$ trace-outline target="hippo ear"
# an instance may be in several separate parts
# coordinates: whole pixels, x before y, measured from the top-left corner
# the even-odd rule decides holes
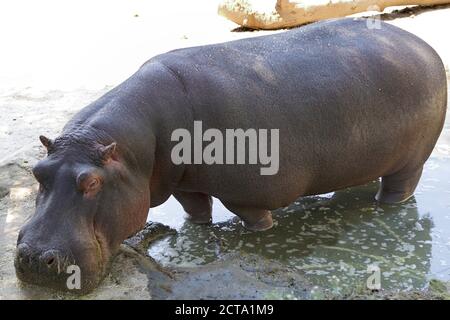
[[[40,135],[39,138],[41,142],[46,148],[48,150],[52,147],[53,143],[54,142],[50,139],[42,135]]]
[[[106,162],[107,161],[111,159],[116,160],[117,160],[117,146],[116,142],[112,142],[112,143],[106,146],[101,146],[100,148],[100,152],[102,160]]]

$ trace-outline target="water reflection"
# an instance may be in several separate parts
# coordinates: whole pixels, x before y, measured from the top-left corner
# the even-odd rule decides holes
[[[235,218],[216,223],[212,226],[198,226],[187,222],[179,226],[177,235],[163,240],[151,247],[149,253],[163,264],[180,266],[204,264],[218,259],[222,254],[230,252],[255,253],[267,258],[276,260],[297,268],[308,276],[309,280],[318,285],[344,287],[352,287],[368,278],[367,269],[369,265],[378,265],[382,273],[382,288],[395,287],[401,289],[423,287],[427,282],[426,276],[430,267],[432,222],[428,215],[420,218],[414,198],[401,206],[379,206],[372,200],[378,183],[372,183],[366,186],[344,190],[333,194],[302,198],[287,208],[274,211],[275,228],[263,233],[255,233],[246,231]]]

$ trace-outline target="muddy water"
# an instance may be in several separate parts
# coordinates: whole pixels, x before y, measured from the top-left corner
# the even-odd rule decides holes
[[[378,187],[377,181],[358,187],[351,188],[328,194],[302,198],[287,208],[280,209],[274,212],[275,227],[269,231],[254,233],[246,231],[235,216],[222,206],[219,200],[214,199],[213,226],[194,225],[184,220],[182,207],[172,198],[162,206],[151,210],[149,219],[167,224],[177,229],[179,233],[154,243],[149,249],[149,254],[165,266],[196,266],[210,263],[231,252],[256,254],[294,268],[319,289],[337,294],[344,293],[366,285],[369,266],[378,266],[380,271],[381,288],[390,290],[423,289],[431,279],[450,280],[450,120],[448,119],[438,144],[427,163],[415,196],[402,205],[378,205],[373,199]]]

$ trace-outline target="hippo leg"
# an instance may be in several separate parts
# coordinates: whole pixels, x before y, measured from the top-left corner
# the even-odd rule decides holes
[[[212,219],[212,199],[209,195],[202,193],[197,192],[193,192],[175,191],[173,195],[180,203],[187,214],[187,218],[192,222],[198,224],[204,224],[211,223]]]
[[[401,203],[407,200],[412,197],[415,190],[422,174],[423,166],[420,166],[420,168],[411,170],[412,169],[404,169],[398,172],[391,175],[382,177],[380,187],[378,192],[376,196],[376,200],[385,203]]]
[[[271,211],[262,209],[243,207],[227,203],[223,203],[228,209],[241,218],[243,226],[247,229],[253,231],[264,231],[272,228],[273,224],[272,216]]]

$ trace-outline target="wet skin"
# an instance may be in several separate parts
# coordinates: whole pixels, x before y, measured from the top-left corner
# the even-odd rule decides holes
[[[414,35],[387,24],[380,29],[368,29],[365,20],[342,19],[323,22],[278,34],[207,46],[177,50],[152,58],[127,80],[79,112],[65,127],[62,134],[54,140],[40,137],[49,154],[32,170],[41,186],[36,201],[36,213],[20,232],[15,263],[18,277],[24,281],[65,289],[66,267],[71,264],[81,266],[82,292],[91,291],[101,280],[121,242],[144,226],[149,208],[163,204],[171,194],[179,201],[193,222],[206,223],[211,222],[211,196],[218,198],[225,206],[242,219],[244,226],[251,230],[266,230],[272,226],[271,210],[288,205],[300,196],[318,194],[366,183],[381,177],[381,184],[376,197],[378,201],[392,203],[401,202],[411,197],[420,178],[423,165],[429,156],[442,129],[446,110],[446,77],[442,62],[433,49]],[[204,130],[208,128],[279,129],[280,168],[276,175],[260,176],[260,165],[174,165],[171,160],[171,135],[174,129],[185,128],[192,132],[194,120],[202,121]]]

